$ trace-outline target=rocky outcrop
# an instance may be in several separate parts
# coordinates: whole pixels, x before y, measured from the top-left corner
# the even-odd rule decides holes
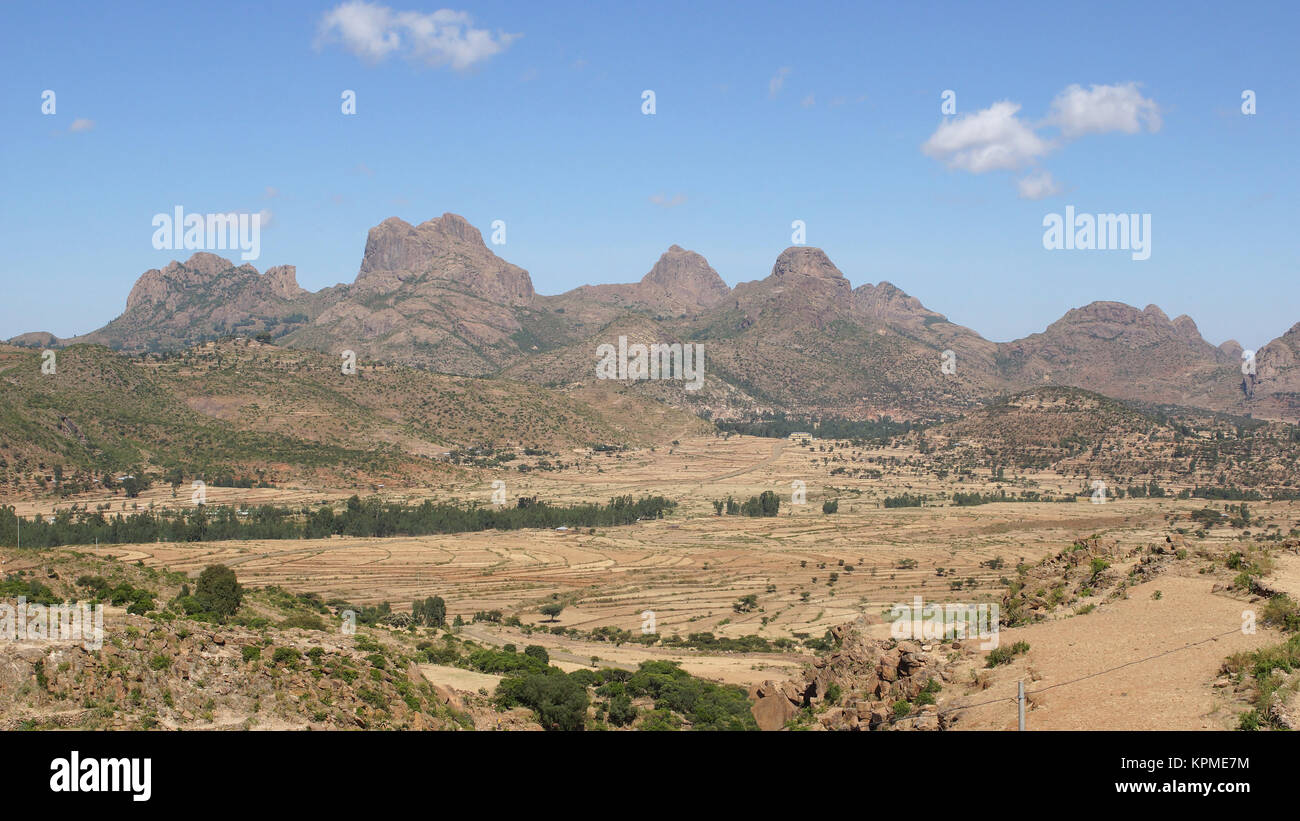
[[[403,290],[405,284],[427,281],[457,284],[484,300],[505,305],[524,306],[533,300],[534,290],[527,271],[501,259],[486,246],[479,231],[458,215],[446,213],[441,217],[413,226],[396,217],[389,218],[369,232],[359,274],[354,285],[358,293],[379,291],[387,293]]]
[[[830,630],[837,649],[817,659],[801,677],[782,681],[765,681],[750,692],[755,704],[750,708],[761,730],[782,730],[806,708],[812,708],[814,723],[810,729],[843,730],[946,730],[953,722],[952,713],[940,712],[937,695],[952,678],[950,654],[961,654],[962,642],[924,644],[912,641],[875,640],[864,636],[855,624],[843,624]]]
[[[722,302],[730,293],[730,289],[702,255],[673,244],[658,260],[653,267],[638,283],[585,285],[557,297],[547,298],[552,307],[587,316],[588,320],[604,324],[625,310],[643,310],[659,316],[672,317],[695,315]],[[613,311],[592,310],[597,306],[605,306]]]
[[[1238,363],[1224,351],[1204,341],[1191,318],[1181,316],[1172,322],[1155,304],[1140,310],[1122,303],[1099,301],[1070,311],[1041,333],[997,346],[1002,376],[1018,387],[1048,384],[1080,387],[1118,398],[1224,407],[1237,401]]]
[[[49,641],[0,644],[0,691],[10,694],[0,705],[0,729],[41,726],[111,729],[246,729],[255,727],[293,729],[399,728],[404,729],[457,729],[451,716],[465,707],[453,692],[440,692],[419,677],[386,667],[375,675],[358,676],[354,671],[371,669],[366,654],[339,635],[297,630],[276,632],[276,646],[267,648],[264,635],[230,626],[164,625],[147,618],[113,613],[105,620],[124,621],[124,632],[109,634],[100,649],[89,649],[80,641]]]

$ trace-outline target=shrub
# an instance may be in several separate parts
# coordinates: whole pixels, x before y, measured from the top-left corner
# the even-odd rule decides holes
[[[243,593],[242,587],[238,582],[234,571],[228,567],[219,564],[206,567],[200,575],[194,597],[203,609],[214,614],[222,621],[237,612],[242,601]]]
[[[638,711],[626,694],[619,694],[610,699],[608,711],[608,718],[610,723],[616,726],[625,726],[630,724],[635,720]]]
[[[546,730],[574,731],[584,729],[589,699],[586,687],[558,671],[554,673],[530,673],[520,677],[503,679],[497,688],[497,701],[504,709],[519,704],[530,707]]]
[[[637,729],[644,731],[676,731],[681,729],[681,719],[666,709],[657,709],[649,712]]]
[[[1300,606],[1287,595],[1283,594],[1269,599],[1263,610],[1262,619],[1265,624],[1276,625],[1286,632],[1294,632],[1300,629]]]
[[[537,660],[543,665],[549,665],[549,655],[544,647],[537,645],[528,645],[524,651],[524,655],[531,657]]]
[[[1028,651],[1029,645],[1025,642],[1019,641],[1008,647],[1001,647],[995,648],[990,652],[986,658],[986,668],[992,668],[1004,664],[1010,663],[1016,656]]]
[[[327,627],[323,620],[318,615],[309,613],[294,614],[280,623],[280,629],[290,629],[294,628],[311,630],[328,631]]]

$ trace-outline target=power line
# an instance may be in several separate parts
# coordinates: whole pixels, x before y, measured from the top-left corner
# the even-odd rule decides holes
[[[1171,654],[1214,641],[1238,632],[1240,628],[1234,629],[1194,642],[1143,658],[1130,661],[1067,681],[1025,692],[1026,697],[1046,692],[1053,689],[1070,685],[1135,665],[1148,662]],[[915,714],[899,717],[892,717],[885,722],[891,725],[900,721],[915,720],[932,715],[936,717],[947,714],[1008,701],[1015,702],[1019,699],[1013,695],[976,703],[952,707],[932,713],[922,714]]]

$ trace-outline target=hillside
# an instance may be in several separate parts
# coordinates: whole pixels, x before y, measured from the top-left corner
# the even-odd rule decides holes
[[[940,469],[960,470],[973,467],[1048,468],[1062,474],[1102,479],[1115,488],[1140,476],[1151,476],[1185,485],[1226,488],[1235,487],[1287,495],[1300,491],[1300,429],[1294,426],[1187,409],[1126,403],[1080,389],[1049,387],[1019,393],[960,418],[908,436],[924,446]]]
[[[450,471],[449,454],[472,451],[489,458],[494,451],[530,448],[541,454],[600,444],[650,445],[705,425],[691,416],[598,386],[565,393],[501,379],[485,380],[360,361],[355,375],[342,375],[339,360],[327,354],[281,348],[246,339],[207,343],[176,355],[128,357],[97,346],[77,345],[58,352],[56,374],[42,374],[38,352],[0,347],[0,484],[9,495],[67,483],[69,489],[140,470],[159,475],[179,470],[187,484],[192,478],[228,475],[278,482],[293,480],[362,484],[384,477],[425,478]]]

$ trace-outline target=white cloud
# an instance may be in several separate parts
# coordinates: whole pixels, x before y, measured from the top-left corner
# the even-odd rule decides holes
[[[801,106],[806,108],[815,106],[815,96],[812,94],[808,94],[801,102]]]
[[[949,167],[979,173],[995,170],[1013,170],[1026,166],[1053,148],[1051,143],[1041,138],[1027,125],[1016,116],[1021,105],[1003,100],[974,114],[962,115],[942,123],[921,148],[927,156],[944,161]]]
[[[69,128],[69,132],[74,133],[84,132],[92,130],[95,126],[94,120],[83,118],[78,118],[73,121]]]
[[[1020,199],[1039,200],[1062,193],[1062,188],[1049,172],[1045,171],[1034,172],[1016,181]]]
[[[276,187],[272,186],[266,186],[264,194],[266,198],[275,198],[279,196],[279,191]]]
[[[671,208],[679,206],[686,203],[687,199],[686,195],[679,193],[674,195],[670,198],[666,195],[661,193],[652,195],[649,199],[653,203],[665,208]]]
[[[769,96],[774,97],[782,90],[786,78],[793,70],[789,67],[781,67],[769,81]]]
[[[1142,96],[1136,83],[1131,82],[1123,85],[1093,85],[1087,90],[1076,84],[1071,85],[1057,95],[1052,102],[1047,123],[1059,127],[1063,136],[1070,138],[1091,133],[1104,133],[1114,131],[1130,134],[1140,133],[1144,125],[1149,132],[1158,131],[1162,124],[1159,108],[1154,101]]]
[[[341,4],[322,15],[316,45],[340,42],[348,51],[369,62],[379,62],[396,53],[434,66],[449,65],[456,70],[464,70],[503,51],[518,35],[472,28],[472,18],[467,12],[442,9],[429,13],[396,10],[377,4],[356,0]]]

